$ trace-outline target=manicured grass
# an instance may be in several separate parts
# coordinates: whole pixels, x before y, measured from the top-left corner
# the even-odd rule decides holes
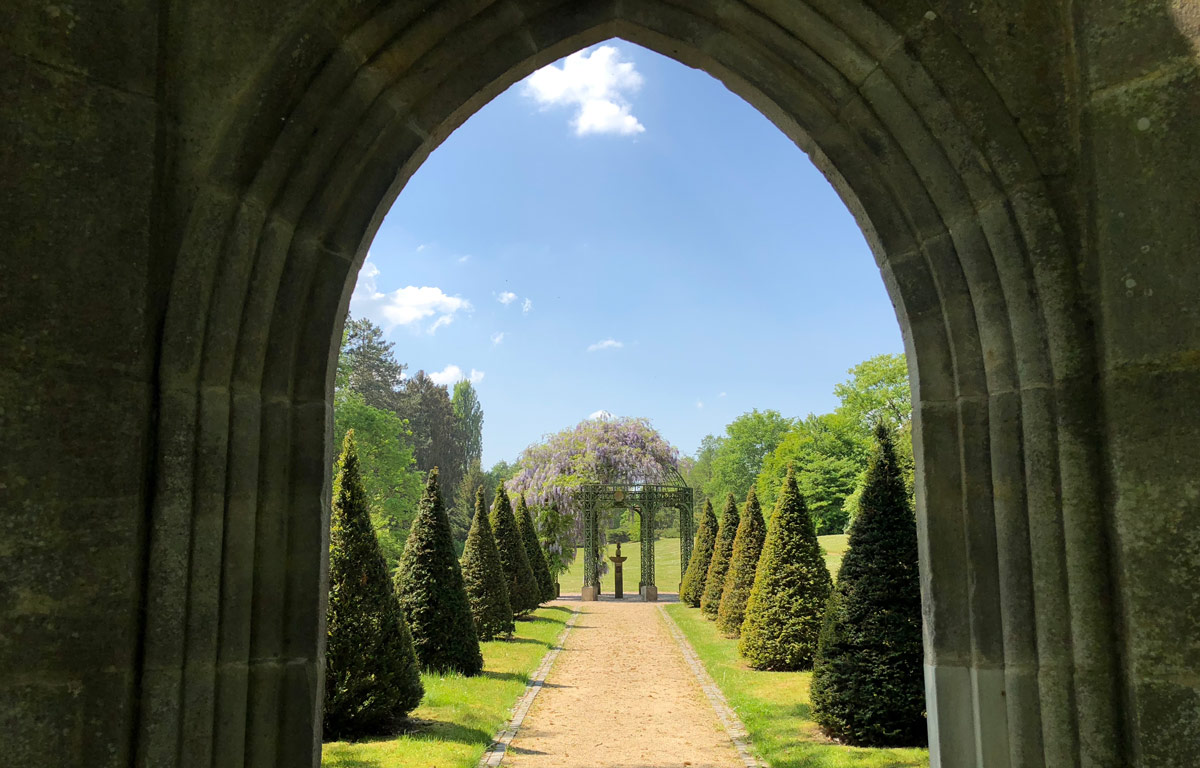
[[[669,604],[666,609],[687,637],[708,671],[748,729],[753,747],[773,768],[927,768],[930,762],[926,749],[867,749],[842,746],[827,739],[811,719],[809,688],[811,672],[766,672],[749,669],[737,653],[737,641],[724,638],[716,629],[715,624],[703,618],[699,610],[680,604]]]
[[[848,547],[848,534],[843,534],[819,536],[818,540],[825,554],[825,563],[830,573],[836,580],[842,559]]]
[[[655,581],[661,592],[676,592],[681,579],[679,539],[661,539],[656,542]],[[640,572],[640,542],[629,542],[622,545],[622,555],[629,557],[624,563],[624,592],[637,595]],[[830,535],[818,537],[825,554],[826,565],[835,578],[846,548],[847,535]],[[560,576],[561,594],[580,594],[582,583],[583,555],[580,547],[568,571]],[[612,594],[613,588],[611,565],[609,562],[610,572],[601,578],[602,590],[607,594]],[[615,553],[615,545],[609,545],[605,558]]]
[[[421,705],[411,714],[416,724],[411,732],[394,737],[355,743],[331,742],[323,745],[322,768],[402,768],[435,766],[439,768],[468,768],[475,765],[494,735],[510,716],[510,710],[527,686],[530,677],[571,614],[568,608],[557,606],[538,609],[531,620],[517,621],[514,639],[481,643],[484,659],[484,674],[472,678],[424,674],[425,695]]]

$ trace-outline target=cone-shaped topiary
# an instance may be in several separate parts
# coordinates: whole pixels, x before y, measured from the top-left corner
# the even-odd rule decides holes
[[[717,628],[729,637],[737,637],[744,619],[746,607],[755,577],[766,534],[766,526],[757,497],[755,488],[751,486],[736,534],[718,610]]]
[[[727,495],[726,503],[720,520],[713,554],[705,580],[705,586],[699,606],[706,617],[716,620],[723,591],[725,577],[732,553],[734,540],[740,523],[739,515],[735,499],[731,493]]]
[[[497,488],[490,515],[490,519],[500,559],[504,572],[511,606],[515,615],[520,616],[537,608],[540,604],[539,588],[529,563],[528,556],[514,517],[510,500],[504,487],[501,483]]]
[[[493,536],[484,503],[483,490],[481,486],[476,489],[474,513],[467,537],[461,564],[464,582],[478,638],[482,640],[490,640],[498,636],[509,635],[514,631],[513,614],[509,600],[503,570]]]
[[[718,523],[712,507],[711,500],[706,499],[703,516],[681,588],[681,600],[692,607],[699,607],[704,591],[705,580],[713,555],[718,529]]]
[[[370,518],[359,465],[353,429],[346,432],[334,482],[330,538],[329,589],[325,678],[324,734],[329,741],[391,734],[423,697],[423,688],[411,638],[401,609],[390,587],[388,573]]]
[[[826,612],[814,668],[811,691],[815,719],[830,735],[848,744],[868,746],[920,746],[928,743],[923,682],[922,626],[916,528],[913,514],[908,505],[903,476],[886,427],[876,430],[876,442],[858,512],[849,532],[848,549]]]
[[[790,465],[771,520],[741,629],[739,650],[753,668],[773,670],[811,669],[822,625],[822,616],[832,588],[832,579],[825,564],[812,519],[797,485],[794,468]]]
[[[514,515],[515,521],[523,542],[531,569],[538,587],[540,602],[552,600],[557,596],[554,581],[550,573],[542,548],[538,539],[531,515],[523,493],[519,495]]]
[[[418,660],[425,669],[438,672],[457,672],[472,677],[482,671],[482,658],[459,563],[455,552],[449,518],[443,507],[438,480],[437,467],[431,470],[401,558],[395,581],[395,588],[409,623]]]

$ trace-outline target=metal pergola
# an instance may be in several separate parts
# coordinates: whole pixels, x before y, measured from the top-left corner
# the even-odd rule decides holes
[[[640,517],[641,571],[639,578],[639,593],[645,598],[647,587],[656,587],[654,572],[654,545],[655,515],[658,510],[672,508],[678,511],[681,554],[681,580],[690,559],[694,536],[693,508],[694,500],[693,492],[676,469],[668,466],[651,475],[611,478],[609,482],[588,483],[580,486],[574,492],[576,502],[583,515],[584,551],[584,587],[593,587],[598,595],[600,584],[600,517],[602,512],[615,509],[635,511]]]

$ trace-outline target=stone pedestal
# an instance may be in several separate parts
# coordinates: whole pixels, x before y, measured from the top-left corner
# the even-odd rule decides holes
[[[615,599],[623,599],[623,562],[628,558],[624,556],[610,556],[609,559],[614,565],[614,595]],[[619,553],[619,545],[618,547],[618,555]]]
[[[646,585],[641,587],[639,591],[644,602],[657,602],[657,587],[653,585]]]
[[[598,598],[598,589],[594,586],[583,586],[581,592],[581,601],[596,601]]]

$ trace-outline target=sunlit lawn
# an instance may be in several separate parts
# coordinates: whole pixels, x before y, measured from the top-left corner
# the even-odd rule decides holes
[[[676,592],[681,579],[679,539],[661,539],[655,543],[655,582],[661,592]],[[622,545],[622,555],[629,557],[624,563],[624,593],[637,595],[640,571],[640,542],[629,542]],[[847,535],[830,535],[818,537],[825,552],[826,565],[835,576],[846,547]],[[582,581],[583,555],[580,547],[568,571],[560,576],[561,594],[577,594],[581,591]],[[613,587],[612,564],[609,562],[609,573],[601,578],[602,592],[612,595]],[[605,558],[615,553],[615,545],[609,545]]]
[[[569,608],[549,607],[536,611],[532,620],[518,621],[513,640],[481,643],[486,667],[483,674],[473,678],[424,674],[425,698],[412,715],[417,724],[410,734],[358,743],[332,742],[324,744],[322,766],[328,768],[451,768],[474,766],[495,734],[510,716],[510,710],[524,690],[531,675],[562,629],[569,615]]]
[[[724,638],[717,631],[714,623],[704,619],[699,610],[680,604],[669,604],[666,609],[690,641],[697,654],[749,731],[752,747],[774,768],[926,768],[929,764],[928,751],[923,749],[867,749],[847,747],[830,742],[811,719],[809,688],[811,672],[761,672],[748,668],[737,653],[737,641]]]

